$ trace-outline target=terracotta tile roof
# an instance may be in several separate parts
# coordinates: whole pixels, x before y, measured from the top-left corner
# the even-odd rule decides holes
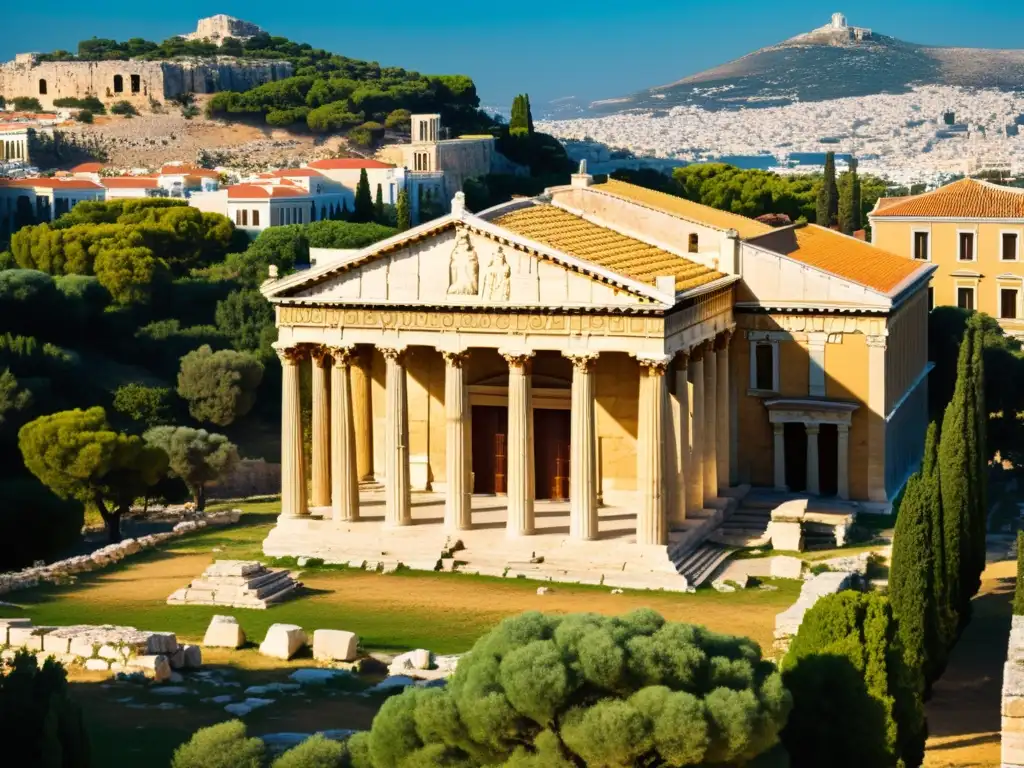
[[[675,276],[677,291],[688,290],[721,278],[722,274],[689,260],[600,226],[552,205],[538,204],[511,212],[497,218],[492,223],[516,233],[632,279],[653,285],[657,276]]]
[[[290,169],[283,169],[274,171],[265,175],[268,177],[285,178],[293,177],[295,178],[304,177],[323,177],[320,172],[311,168],[294,168]]]
[[[142,176],[128,176],[126,177],[101,177],[100,182],[104,187],[111,188],[143,188],[150,189],[158,187],[158,182],[154,177]]]
[[[215,170],[196,167],[190,164],[183,163],[179,164],[175,163],[170,163],[161,167],[160,172],[161,175],[177,175],[194,176],[212,178],[219,178],[219,173]]]
[[[909,199],[911,199],[910,196],[895,196],[893,197],[883,197],[878,199],[876,203],[875,212],[885,209]]]
[[[378,169],[395,168],[395,165],[371,159],[357,158],[328,158],[307,163],[307,168],[328,170],[369,169]]]
[[[802,263],[822,270],[838,277],[887,294],[917,272],[929,270],[928,263],[899,256],[855,238],[815,225],[808,225],[778,230],[752,241],[752,244],[787,256]]]
[[[716,209],[676,196],[634,185],[610,178],[607,182],[592,186],[591,189],[610,194],[668,214],[720,230],[736,229],[742,239],[746,239],[759,236],[771,231],[773,227],[742,215]]]
[[[86,162],[78,165],[70,169],[70,173],[99,173],[104,166],[102,163],[96,162]]]
[[[999,219],[1024,218],[1024,190],[1005,187],[974,179],[962,179],[929,192],[914,196],[876,210],[872,215],[876,217],[917,217],[963,219],[972,218],[994,218]]]
[[[0,179],[0,185],[6,186],[59,189],[88,189],[103,190],[102,186],[88,179],[74,178],[53,178],[34,177],[30,178],[10,179]]]
[[[306,192],[302,189],[285,186],[246,184],[238,184],[227,188],[229,199],[262,199],[306,196]]]

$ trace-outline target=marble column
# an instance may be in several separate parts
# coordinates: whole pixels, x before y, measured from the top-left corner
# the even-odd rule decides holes
[[[675,483],[673,491],[673,504],[670,514],[670,523],[682,523],[687,517],[689,502],[689,492],[687,481],[689,476],[690,428],[690,410],[688,372],[689,356],[688,352],[684,351],[675,356],[675,373],[674,390],[671,401],[673,419],[672,424],[675,453]]]
[[[355,434],[355,449],[357,476],[358,480],[372,480],[374,475],[373,456],[373,425],[371,399],[370,357],[368,348],[357,348],[349,369]]]
[[[282,404],[281,517],[298,517],[308,515],[301,409],[300,384],[300,363],[308,357],[303,347],[276,347],[282,366]]]
[[[445,361],[446,464],[445,529],[451,531],[471,529],[471,496],[470,459],[471,455],[470,406],[464,375],[464,365],[468,357],[468,352],[441,351]]]
[[[411,503],[409,473],[409,439],[406,376],[406,369],[404,365],[405,348],[380,348],[386,363],[386,402],[385,509],[385,524],[391,526],[402,526],[411,524]]]
[[[355,354],[355,347],[336,347],[329,350],[332,358],[330,407],[331,415],[330,436],[332,518],[336,522],[359,520],[358,478],[356,460],[356,437],[350,376]]]
[[[570,463],[570,537],[579,540],[590,540],[597,538],[598,530],[597,480],[596,473],[596,426],[594,372],[597,360],[597,353],[564,353],[573,363],[571,400]]]
[[[730,464],[731,448],[731,420],[732,406],[730,390],[729,363],[729,351],[731,331],[726,331],[718,336],[718,349],[716,354],[717,368],[717,423],[716,427],[717,447],[717,483],[719,489],[729,488],[731,472]]]
[[[534,465],[532,430],[531,360],[533,352],[502,352],[509,366],[507,456],[507,534],[514,537],[533,534],[535,530],[534,509]]]
[[[838,476],[837,491],[840,499],[847,500],[850,498],[849,486],[849,434],[850,426],[846,424],[837,424],[838,440]]]
[[[706,343],[704,367],[704,430],[703,484],[705,500],[716,497],[718,493],[717,451],[718,443],[718,415],[717,358],[713,343]]]
[[[699,513],[704,507],[704,449],[705,399],[703,346],[699,345],[692,350],[689,364],[690,438],[689,460],[686,475],[688,481],[687,506],[689,513]]]
[[[673,480],[669,465],[664,437],[664,421],[669,412],[667,387],[665,374],[670,358],[664,357],[640,358],[639,418],[638,425],[637,454],[638,464],[637,470],[640,500],[637,522],[637,543],[643,545],[666,545],[668,540],[668,526],[665,489]]]
[[[330,410],[328,384],[330,373],[327,347],[318,345],[310,348],[312,363],[311,387],[312,391],[312,432],[311,449],[312,457],[311,468],[312,482],[311,507],[331,507],[330,450]]]
[[[812,495],[818,495],[820,492],[819,473],[819,438],[820,426],[817,424],[806,424],[807,446],[807,467],[806,474],[807,492]]]
[[[774,488],[778,491],[787,491],[786,478],[784,423],[773,423],[774,443],[773,447],[774,469]]]

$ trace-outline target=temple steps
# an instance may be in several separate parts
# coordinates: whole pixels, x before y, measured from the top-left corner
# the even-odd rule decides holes
[[[712,542],[705,542],[689,552],[681,559],[675,562],[676,569],[686,580],[690,587],[699,587],[711,577],[718,569],[737,549]]]

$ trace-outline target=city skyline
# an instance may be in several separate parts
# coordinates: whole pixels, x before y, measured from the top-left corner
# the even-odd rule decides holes
[[[544,21],[523,19],[521,6],[483,6],[459,0],[432,9],[428,19],[407,0],[394,0],[385,26],[379,22],[379,7],[370,6],[325,12],[315,18],[283,14],[277,6],[263,2],[214,4],[187,0],[167,7],[142,8],[117,0],[104,3],[104,12],[62,0],[45,7],[18,6],[5,13],[7,23],[0,33],[0,60],[10,60],[15,53],[36,50],[75,49],[78,41],[90,37],[163,39],[193,29],[196,18],[223,12],[258,24],[269,32],[345,55],[432,74],[459,73],[473,77],[483,104],[503,107],[516,92],[529,91],[536,108],[559,98],[575,97],[583,101],[619,96],[699,72],[826,23],[832,12],[843,11],[851,22],[900,39],[928,45],[999,48],[1022,47],[1014,31],[1024,19],[1024,8],[1003,1],[987,3],[953,25],[946,21],[957,7],[951,2],[906,2],[897,7],[874,0],[843,8],[841,3],[789,2],[770,11],[745,0],[712,4],[655,0],[640,8],[575,0],[544,9]],[[723,18],[734,25],[723,34]],[[615,38],[604,37],[614,29]]]

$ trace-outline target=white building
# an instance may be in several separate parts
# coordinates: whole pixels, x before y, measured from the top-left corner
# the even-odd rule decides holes
[[[13,231],[19,206],[27,213],[31,214],[37,222],[52,221],[83,201],[102,201],[106,199],[106,189],[101,185],[91,180],[65,177],[35,178],[13,179],[0,178],[0,219],[8,221],[8,231]]]

